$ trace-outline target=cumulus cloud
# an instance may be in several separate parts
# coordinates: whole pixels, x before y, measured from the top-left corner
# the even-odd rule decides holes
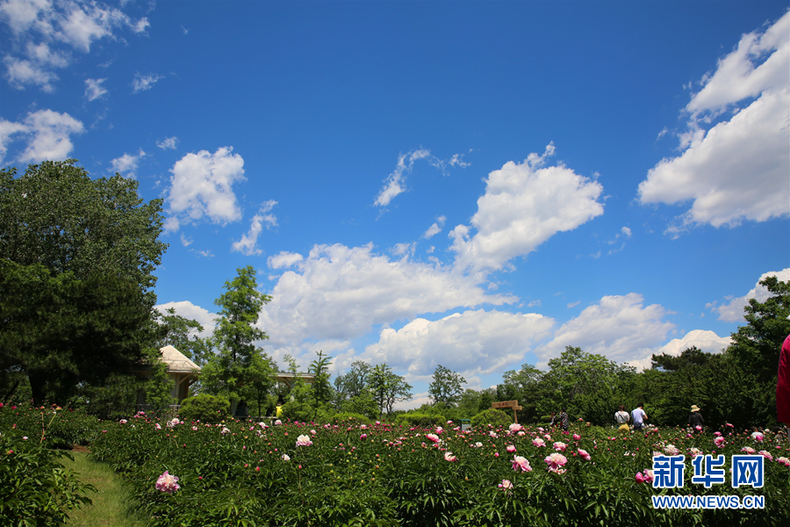
[[[431,154],[430,150],[424,149],[419,149],[408,153],[400,155],[395,170],[384,180],[384,185],[376,197],[374,205],[381,207],[386,207],[397,196],[406,191],[405,183],[406,175],[412,172],[415,161],[426,159],[430,166],[439,169],[445,176],[447,173],[447,166],[465,168],[471,165],[463,161],[463,154],[455,154],[450,160],[443,160]]]
[[[755,299],[759,302],[764,302],[771,296],[767,288],[759,283],[767,277],[775,276],[782,282],[790,281],[790,267],[780,271],[773,271],[762,274],[753,288],[746,295],[730,299],[728,303],[717,306],[718,302],[708,303],[706,307],[719,314],[718,320],[729,322],[736,322],[743,321],[744,313],[744,309],[749,303],[749,299]]]
[[[366,347],[362,357],[376,364],[385,362],[396,370],[405,371],[412,375],[430,375],[439,363],[466,376],[500,371],[506,366],[520,361],[536,342],[546,335],[554,323],[552,319],[536,313],[517,314],[479,309],[453,314],[436,321],[417,318],[398,330],[386,328],[380,332],[379,341]]]
[[[136,171],[139,165],[139,162],[147,155],[141,148],[136,156],[125,153],[120,157],[111,160],[111,171],[119,173],[125,177],[132,178],[136,178]]]
[[[160,313],[165,314],[167,309],[171,308],[175,309],[176,314],[185,318],[195,320],[203,326],[204,331],[197,335],[201,338],[205,338],[211,335],[215,326],[215,320],[219,315],[216,313],[212,313],[207,310],[188,301],[174,301],[154,306]]]
[[[240,220],[242,214],[231,186],[236,182],[244,180],[243,160],[241,156],[232,152],[232,147],[222,147],[212,154],[205,150],[187,154],[174,164],[171,170],[170,187],[167,194],[169,216],[165,223],[165,231],[176,231],[183,222],[196,222],[206,216],[211,222],[221,224]]]
[[[51,92],[58,77],[55,71],[66,67],[72,62],[71,51],[88,53],[93,42],[103,39],[118,39],[116,32],[125,28],[130,29],[135,33],[143,33],[149,25],[147,18],[135,20],[120,10],[94,1],[72,0],[5,0],[0,3],[0,20],[7,25],[14,38],[10,47],[4,54],[3,61],[6,67],[6,77],[13,88],[22,89],[29,85],[36,85],[46,92]]]
[[[71,136],[84,132],[83,124],[66,113],[60,113],[50,110],[40,110],[35,112],[30,112],[21,123],[0,120],[0,162],[4,158],[10,144],[13,140],[20,139],[26,142],[26,149],[16,158],[22,162],[29,162],[34,163],[46,160],[65,160],[73,148]]]
[[[281,253],[268,259],[272,268],[286,268],[270,292],[273,299],[261,312],[260,327],[268,332],[273,346],[285,346],[308,339],[347,339],[366,334],[376,325],[411,319],[419,314],[444,312],[457,307],[472,307],[484,304],[500,305],[513,302],[514,298],[504,295],[489,295],[470,278],[439,266],[412,261],[407,258],[391,261],[386,255],[374,254],[372,244],[360,247],[336,245],[315,245],[306,257],[290,253]]]
[[[597,201],[603,189],[599,183],[579,175],[561,164],[544,167],[546,159],[554,154],[554,145],[550,144],[543,155],[533,153],[521,164],[508,162],[499,170],[491,172],[486,181],[486,192],[477,202],[479,208],[471,220],[471,226],[458,225],[450,233],[453,243],[452,248],[456,253],[456,265],[460,270],[489,271],[502,269],[511,258],[527,255],[556,233],[572,230],[603,213],[603,205]],[[471,236],[472,227],[477,231]]]
[[[551,358],[560,356],[566,346],[581,347],[585,352],[599,354],[617,362],[635,362],[650,356],[657,345],[665,340],[667,332],[674,327],[672,323],[662,320],[668,312],[658,304],[643,306],[643,296],[636,293],[630,293],[624,296],[606,296],[598,303],[584,309],[579,316],[563,324],[556,332],[553,339],[546,345],[537,349],[536,353],[544,365]]]
[[[688,129],[679,135],[683,152],[677,157],[664,159],[648,172],[647,178],[639,185],[638,193],[641,204],[679,204],[691,202],[691,207],[668,228],[668,232],[675,235],[692,226],[700,224],[734,227],[746,220],[761,222],[790,215],[790,157],[787,146],[790,139],[790,71],[787,67],[790,57],[790,11],[763,32],[744,34],[735,50],[719,61],[715,72],[705,76],[701,90],[694,94],[684,110],[688,118]],[[727,112],[735,114],[728,120],[719,118]]]
[[[270,213],[271,209],[278,203],[273,200],[269,200],[262,205],[258,213],[252,218],[250,229],[247,234],[243,235],[241,240],[233,243],[231,250],[237,252],[241,252],[246,255],[260,255],[263,251],[257,245],[257,239],[264,226],[268,229],[277,225],[277,217]]]
[[[104,78],[102,79],[86,79],[85,82],[86,84],[85,97],[90,101],[96,100],[104,95],[108,92],[101,84],[108,79]]]
[[[142,91],[146,91],[151,89],[155,83],[164,77],[159,75],[153,74],[143,75],[139,73],[136,73],[132,83],[133,93],[138,93]]]
[[[161,141],[156,142],[156,146],[164,150],[171,149],[176,149],[178,141],[177,137],[173,136],[165,139]]]
[[[446,216],[438,216],[436,222],[431,225],[425,232],[422,237],[426,239],[429,239],[440,232],[443,228],[445,224],[446,220]]]

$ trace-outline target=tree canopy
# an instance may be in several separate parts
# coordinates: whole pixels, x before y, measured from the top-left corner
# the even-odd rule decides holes
[[[156,278],[152,274],[167,246],[158,239],[162,229],[161,200],[144,201],[137,195],[137,182],[120,176],[92,179],[74,160],[28,165],[24,176],[16,177],[16,169],[0,169],[0,336],[0,366],[5,373],[15,372],[29,379],[34,399],[39,402],[48,397],[65,401],[80,383],[100,383],[113,372],[127,371],[142,360],[155,338],[151,322]]]

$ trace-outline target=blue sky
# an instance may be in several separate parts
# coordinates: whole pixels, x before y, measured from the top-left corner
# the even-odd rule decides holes
[[[138,180],[143,199],[164,198],[168,251],[156,273],[159,304],[201,321],[210,333],[214,300],[239,266],[254,265],[261,290],[273,296],[258,322],[271,338],[262,345],[279,363],[290,352],[304,368],[320,348],[334,357],[334,373],[344,373],[354,359],[388,363],[415,387],[411,406],[424,402],[430,377],[438,363],[462,373],[471,388],[485,388],[500,381],[502,372],[528,362],[543,367],[568,344],[642,367],[654,352],[678,353],[690,345],[719,352],[740,323],[746,298],[766,298],[757,282],[767,273],[790,279],[790,19],[787,2],[134,2],[0,1],[2,76],[0,83],[0,156],[4,167],[73,157],[95,177],[118,173]]]

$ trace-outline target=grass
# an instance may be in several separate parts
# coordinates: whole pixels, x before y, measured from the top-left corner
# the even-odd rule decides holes
[[[85,505],[81,508],[70,512],[66,525],[75,527],[82,526],[88,527],[99,526],[128,527],[142,527],[146,522],[134,513],[130,506],[128,491],[122,486],[122,479],[113,472],[109,466],[89,459],[87,452],[79,451],[72,451],[74,462],[65,457],[61,460],[66,468],[70,468],[76,472],[81,482],[91,484],[97,489],[96,493],[89,492],[88,497],[93,501],[92,505]]]

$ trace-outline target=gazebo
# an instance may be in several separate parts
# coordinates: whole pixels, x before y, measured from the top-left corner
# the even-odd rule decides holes
[[[168,375],[174,384],[171,390],[171,396],[180,403],[189,396],[189,389],[198,379],[201,368],[185,356],[173,346],[168,345],[160,349],[162,356],[162,360],[167,366]]]

